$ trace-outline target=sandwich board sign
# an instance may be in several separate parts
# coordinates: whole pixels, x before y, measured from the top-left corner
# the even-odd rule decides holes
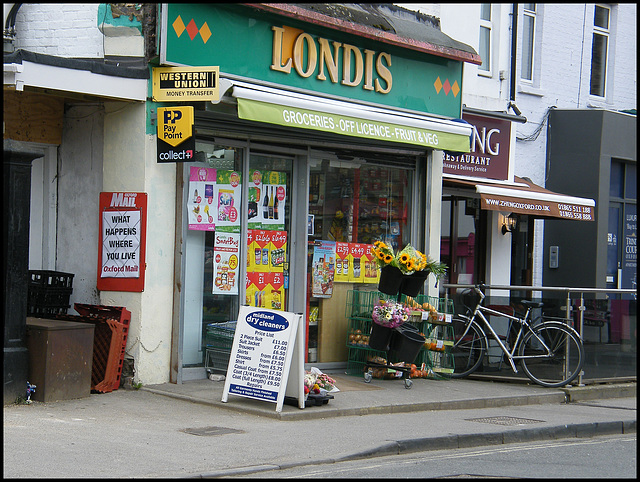
[[[249,306],[241,306],[240,308],[221,401],[227,403],[229,394],[276,403],[276,412],[281,412],[285,396],[290,396],[298,399],[299,408],[304,408],[304,359],[302,349],[304,345],[304,335],[302,327],[302,314]]]

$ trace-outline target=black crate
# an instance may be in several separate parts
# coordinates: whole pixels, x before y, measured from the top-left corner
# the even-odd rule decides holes
[[[65,288],[72,288],[74,274],[66,273],[57,271],[43,270],[29,270],[30,280],[30,286],[43,286]]]
[[[62,314],[66,314],[70,304],[69,302],[72,291],[72,285],[74,274],[44,270],[31,270],[29,273],[30,279],[28,287],[28,315],[36,316]]]

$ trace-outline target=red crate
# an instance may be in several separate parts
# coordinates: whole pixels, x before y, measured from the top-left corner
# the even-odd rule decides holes
[[[121,376],[131,317],[131,312],[123,307],[100,305],[94,305],[75,303],[74,308],[77,312],[84,316],[91,318],[104,319],[111,319],[116,321],[122,325],[122,334],[121,349],[117,361],[112,361],[117,366],[117,375],[113,383],[113,390],[118,389],[120,385]]]

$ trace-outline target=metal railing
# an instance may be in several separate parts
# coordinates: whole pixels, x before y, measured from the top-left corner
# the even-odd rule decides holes
[[[582,288],[570,287],[553,287],[531,286],[505,285],[490,285],[486,284],[483,288],[487,291],[496,290],[528,292],[533,294],[533,292],[553,292],[566,294],[566,303],[564,309],[566,316],[566,320],[569,325],[572,320],[571,315],[572,306],[571,299],[571,294],[579,294],[580,303],[577,308],[579,311],[579,333],[582,338],[584,331],[585,294],[597,294],[601,293],[617,295],[630,295],[636,300],[637,290],[631,289]],[[444,283],[440,286],[445,290],[445,298],[450,298],[449,294],[449,290],[454,289],[461,289],[474,288],[474,284],[454,284]],[[577,380],[578,387],[583,385],[583,370]]]

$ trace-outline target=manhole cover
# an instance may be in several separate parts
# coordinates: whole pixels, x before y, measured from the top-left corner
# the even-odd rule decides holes
[[[213,427],[195,428],[188,428],[180,431],[190,434],[201,436],[214,436],[235,433],[244,433],[244,430],[238,430],[230,428],[211,426]]]
[[[536,423],[542,423],[543,421],[531,419],[520,418],[516,417],[502,416],[495,416],[497,417],[474,418],[465,420],[484,423],[488,423],[502,425],[520,425]]]

